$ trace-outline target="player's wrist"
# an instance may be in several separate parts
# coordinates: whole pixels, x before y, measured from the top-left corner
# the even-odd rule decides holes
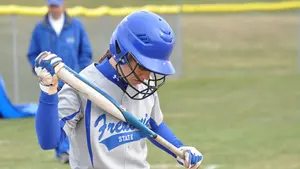
[[[43,92],[48,94],[49,95],[53,95],[57,93],[57,86],[53,85],[45,85],[40,82],[39,84],[40,88]]]

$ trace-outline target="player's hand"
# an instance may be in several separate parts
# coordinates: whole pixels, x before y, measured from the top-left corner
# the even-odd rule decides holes
[[[191,169],[198,169],[203,159],[203,157],[202,155],[196,148],[187,146],[184,146],[180,148],[179,149],[184,152],[185,159],[178,157],[177,158],[178,163],[182,165],[186,168]]]
[[[49,53],[51,52],[43,52],[39,54],[35,60],[35,69],[34,67],[37,76],[39,77],[40,81],[40,86],[41,90],[50,95],[57,93],[58,81],[58,79],[56,75],[54,70],[54,66],[59,63],[63,60],[54,54]]]

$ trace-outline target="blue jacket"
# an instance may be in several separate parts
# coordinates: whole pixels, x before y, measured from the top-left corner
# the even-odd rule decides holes
[[[83,26],[79,20],[69,17],[65,12],[65,22],[59,37],[55,32],[49,22],[48,17],[48,13],[45,17],[44,20],[38,23],[33,31],[28,53],[27,56],[32,68],[34,67],[34,61],[39,53],[45,51],[49,51],[56,54],[61,57],[64,63],[68,66],[74,70],[78,72],[84,68],[91,63],[92,59],[92,51],[90,43],[86,32],[85,31]]]

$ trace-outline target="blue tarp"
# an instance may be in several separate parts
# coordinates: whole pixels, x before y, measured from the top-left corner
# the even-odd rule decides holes
[[[12,103],[8,97],[5,88],[5,84],[3,80],[1,74],[0,76],[0,117],[5,119],[22,118],[35,116],[38,106],[38,104],[29,103],[27,104],[20,104],[16,105],[12,104]]]

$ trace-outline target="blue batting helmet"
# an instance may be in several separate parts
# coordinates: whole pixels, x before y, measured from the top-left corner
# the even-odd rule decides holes
[[[126,54],[130,53],[140,65],[153,72],[164,75],[170,75],[175,73],[174,67],[170,61],[170,56],[172,52],[174,45],[174,34],[172,29],[168,23],[164,19],[158,15],[151,12],[143,11],[137,11],[132,13],[123,19],[119,24],[113,33],[110,42],[110,51],[115,57],[116,61],[119,61]]]

